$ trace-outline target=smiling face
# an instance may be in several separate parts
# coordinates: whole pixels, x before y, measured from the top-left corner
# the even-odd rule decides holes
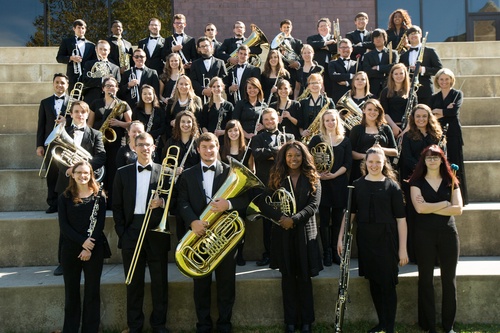
[[[367,78],[363,75],[356,75],[353,83],[355,88],[358,89],[363,90],[366,86],[367,82]]]
[[[168,61],[169,61],[169,65],[171,69],[178,69],[180,66],[181,61],[179,56],[176,53],[175,56],[171,56]]]
[[[425,129],[428,123],[428,113],[426,110],[422,109],[417,109],[414,114],[414,117],[415,123],[418,129]]]
[[[362,31],[365,30],[366,27],[368,23],[368,18],[363,16],[360,16],[355,19],[355,24],[357,29]]]
[[[189,116],[182,116],[180,119],[180,129],[182,133],[190,134],[192,130],[193,126],[193,122],[191,117]]]
[[[146,104],[150,104],[154,102],[155,95],[153,89],[149,88],[143,88],[141,93],[141,97],[144,103]]]
[[[64,77],[60,76],[58,76],[54,78],[53,83],[54,92],[59,96],[63,95],[68,88],[69,84],[68,80]]]
[[[81,105],[73,105],[71,113],[71,116],[73,120],[73,122],[77,127],[81,127],[85,125],[88,117],[88,111],[84,109]]]
[[[381,175],[384,167],[385,161],[385,157],[383,154],[375,153],[370,153],[366,158],[366,166],[369,175],[374,176],[376,177]]]
[[[278,94],[281,99],[287,99],[291,92],[291,86],[287,83],[285,83],[281,85],[280,86],[278,89]]]
[[[318,31],[321,36],[325,36],[329,34],[331,29],[330,24],[329,26],[328,22],[323,21],[319,23],[318,27]]]
[[[371,103],[366,103],[364,108],[363,111],[364,115],[365,113],[366,120],[372,122],[376,122],[377,119],[379,115],[379,112],[375,105]]]
[[[224,90],[224,85],[222,82],[222,80],[215,80],[211,86],[211,88],[212,94],[217,95],[221,95],[223,90]]]
[[[210,165],[215,162],[218,154],[219,150],[218,142],[211,140],[209,141],[201,141],[198,148],[197,149],[200,156],[201,161],[207,165]]]
[[[133,55],[133,60],[136,68],[143,68],[145,63],[146,55],[144,51],[140,49],[136,50]]]
[[[152,138],[153,137],[147,136],[144,138],[138,138],[136,141],[136,145],[135,149],[137,153],[138,158],[138,162],[143,165],[149,164],[150,163],[152,159],[152,155],[155,150],[154,142]]]
[[[298,149],[294,147],[291,147],[286,153],[285,160],[286,158],[286,163],[289,169],[293,171],[297,171],[300,169],[302,162],[302,152]]]
[[[122,23],[114,22],[111,28],[111,32],[112,30],[113,35],[117,36],[121,36],[121,35],[123,31]]]
[[[118,90],[118,83],[111,79],[108,79],[104,85],[103,90],[106,96],[110,96],[108,95],[111,94],[115,96]]]
[[[350,47],[348,43],[340,43],[340,47],[339,48],[340,54],[342,58],[347,59],[349,58],[352,51],[352,47]]]
[[[403,68],[398,68],[394,70],[392,74],[392,78],[396,84],[402,84],[404,81],[406,77],[406,74]]]
[[[440,88],[441,89],[450,89],[452,86],[452,78],[449,76],[445,74],[441,74],[438,78],[437,81]]]
[[[150,32],[152,36],[156,36],[158,35],[160,30],[161,30],[161,23],[157,20],[151,20],[148,27]]]
[[[257,98],[258,94],[259,94],[259,90],[255,85],[248,83],[247,86],[247,93],[250,99],[251,98]]]
[[[324,125],[328,132],[329,131],[334,131],[336,128],[337,124],[337,120],[335,116],[333,114],[329,113],[323,116],[323,121]]]
[[[278,117],[276,113],[274,112],[269,112],[271,113],[267,113],[262,116],[264,126],[266,130],[270,131],[274,131],[277,129]]]
[[[134,142],[135,137],[141,133],[145,132],[144,131],[144,127],[142,123],[139,124],[135,123],[133,124],[131,124],[128,133],[128,135],[130,139],[130,142]]]
[[[231,141],[237,141],[239,139],[240,135],[240,133],[237,127],[232,127],[234,128],[228,129],[227,133]]]
[[[90,168],[87,164],[82,164],[75,168],[74,172],[71,176],[75,181],[78,185],[87,185],[91,179]]]
[[[186,77],[181,77],[178,81],[177,85],[177,89],[178,89],[180,94],[183,95],[184,95],[188,94],[189,90],[190,90],[191,86],[189,82]]]

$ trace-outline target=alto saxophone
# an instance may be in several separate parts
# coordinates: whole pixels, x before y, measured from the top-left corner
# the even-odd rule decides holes
[[[110,96],[115,100],[116,104],[113,108],[111,112],[101,126],[99,130],[102,134],[103,138],[103,143],[116,141],[117,137],[116,131],[111,128],[110,124],[110,120],[116,118],[120,116],[127,111],[128,104],[126,102],[118,100],[115,95],[110,93]]]
[[[324,113],[329,109],[330,103],[330,99],[325,95],[327,102],[322,108],[316,116],[312,123],[308,126],[307,130],[310,134],[303,136],[301,141],[305,144],[308,145],[313,136],[319,134],[320,130],[321,119]]]
[[[123,41],[121,37],[118,37],[117,42],[119,53],[119,62],[120,68],[125,68],[125,70],[129,70],[130,68],[130,56],[126,51],[124,47]]]

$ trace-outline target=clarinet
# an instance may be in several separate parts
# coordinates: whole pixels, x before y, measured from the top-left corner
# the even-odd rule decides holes
[[[154,114],[155,110],[153,106],[152,112],[148,120],[148,122],[146,128],[146,132],[148,132],[149,133],[152,127],[154,118]]]
[[[444,141],[446,137],[447,132],[449,127],[449,124],[446,124],[442,129],[442,135],[437,145],[442,149],[444,149]]]
[[[91,216],[90,218],[90,222],[89,227],[87,231],[88,235],[88,237],[91,237],[97,223],[97,217],[99,209],[99,202],[102,194],[103,186],[103,182],[101,182],[97,195],[95,198],[95,200]]]
[[[341,259],[340,270],[338,294],[336,305],[335,313],[334,332],[343,333],[342,327],[343,327],[344,318],[346,307],[346,303],[350,301],[348,292],[349,272],[350,257],[353,237],[352,232],[351,213],[350,209],[352,200],[352,193],[355,186],[348,186],[348,201],[344,216],[345,220],[343,242],[343,250]]]

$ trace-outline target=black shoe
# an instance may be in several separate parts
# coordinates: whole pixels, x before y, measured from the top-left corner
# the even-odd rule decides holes
[[[323,265],[327,267],[332,266],[332,249],[329,249],[324,252],[323,263]]]
[[[295,326],[293,325],[286,325],[285,329],[285,333],[294,333],[295,331]]]
[[[302,326],[301,333],[311,333],[312,331],[312,329],[311,324],[303,324]]]
[[[376,326],[367,331],[367,333],[374,333],[385,332],[385,328],[383,328],[380,324]]]
[[[63,267],[61,265],[57,265],[59,266],[54,270],[53,275],[55,276],[59,276],[63,275]]]
[[[261,260],[256,262],[256,265],[259,266],[268,266],[270,262],[270,258],[268,257],[263,257]]]
[[[58,210],[59,209],[55,206],[49,206],[47,210],[45,211],[47,214],[56,213]]]
[[[246,262],[243,258],[238,256],[236,262],[238,266],[245,266],[246,264]]]

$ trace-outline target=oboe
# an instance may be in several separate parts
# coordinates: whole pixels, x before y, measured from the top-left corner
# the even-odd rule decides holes
[[[99,210],[99,202],[102,194],[103,186],[103,182],[101,182],[100,185],[97,195],[95,198],[95,200],[91,216],[90,217],[90,222],[89,227],[87,231],[88,235],[88,237],[91,237],[97,223],[97,217]]]

